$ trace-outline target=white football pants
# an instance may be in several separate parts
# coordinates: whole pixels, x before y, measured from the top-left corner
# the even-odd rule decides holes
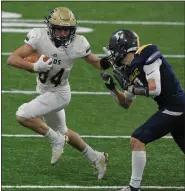
[[[42,116],[49,127],[56,131],[58,130],[63,134],[67,133],[67,128],[66,124],[65,113],[64,108],[69,104],[71,97],[71,95],[70,88],[65,89],[64,91],[56,92],[47,92],[40,95],[31,101],[27,103],[25,103],[19,107],[16,113],[16,115],[21,117],[28,118],[28,119]]]

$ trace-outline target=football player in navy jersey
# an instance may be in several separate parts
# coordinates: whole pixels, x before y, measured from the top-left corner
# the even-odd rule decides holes
[[[117,90],[112,76],[106,73],[101,73],[101,77],[102,77],[106,86],[117,103],[126,109],[130,107],[137,95],[151,97],[158,105],[158,111],[154,114],[143,124],[136,129],[131,135],[132,157],[132,173],[130,182],[128,187],[120,191],[140,191],[141,182],[146,162],[146,153],[145,148],[146,144],[154,141],[170,133],[174,140],[181,150],[185,153],[185,93],[182,89],[177,78],[174,73],[171,67],[161,53],[156,45],[148,44],[140,47],[138,35],[134,32],[130,30],[120,30],[113,33],[110,38],[108,46],[104,49],[112,64],[113,70],[113,75],[120,85],[124,92]]]

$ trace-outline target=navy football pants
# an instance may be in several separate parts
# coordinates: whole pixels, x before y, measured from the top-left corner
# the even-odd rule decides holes
[[[163,113],[164,109],[161,109],[148,119],[143,125],[139,127],[133,132],[132,137],[136,138],[142,142],[146,144],[154,141],[170,133],[177,144],[184,153],[185,153],[185,113],[179,116],[175,116]]]

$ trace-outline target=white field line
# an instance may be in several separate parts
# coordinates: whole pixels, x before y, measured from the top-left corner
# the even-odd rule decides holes
[[[122,188],[127,186],[80,186],[76,185],[72,186],[68,185],[64,186],[60,185],[56,186],[52,185],[54,186],[49,186],[33,185],[24,185],[26,186],[20,185],[21,186],[15,185],[17,186],[13,185],[14,186],[8,185],[2,185],[2,188],[11,188],[18,189],[22,188],[20,189],[32,188],[39,189],[37,188],[44,189],[50,189],[55,188],[55,189],[59,188],[60,189],[64,188],[65,190],[65,188],[72,189],[117,189]],[[185,187],[181,186],[141,186],[142,189],[156,189],[154,190],[158,189],[160,190],[163,189],[185,189]]]
[[[165,26],[163,25],[176,26],[184,26],[185,24],[184,22],[170,22],[154,21],[103,21],[97,20],[99,21],[93,20],[78,20],[78,23],[91,24],[116,24],[123,25],[121,24],[136,25],[160,25]],[[44,20],[30,19],[2,19],[2,23],[5,22],[19,22],[34,23],[32,22],[37,23],[44,23]]]
[[[162,55],[166,58],[185,58],[185,55]],[[1,55],[4,56],[8,56],[12,53],[10,52],[2,52]],[[107,55],[104,54],[95,54],[96,56],[103,57]]]
[[[37,93],[36,91],[28,90],[16,90],[12,89],[14,90],[2,90],[1,93],[14,94],[37,94]],[[110,95],[110,93],[108,92],[96,92],[82,91],[71,91],[72,94],[76,94],[87,95]]]
[[[38,28],[36,27],[41,28],[46,27],[46,24],[42,23],[44,24],[40,23],[29,23],[21,22],[17,23],[11,22],[3,22],[2,24],[2,28],[5,27],[22,27],[26,28],[26,27],[30,28],[30,27],[34,28]]]
[[[104,139],[128,139],[131,137],[129,136],[112,136],[96,135],[79,135],[83,138],[89,138]],[[40,138],[44,137],[40,135],[28,134],[2,134],[2,137],[12,137],[21,138],[19,137],[24,138]],[[172,139],[172,136],[165,136],[161,138],[168,139]]]

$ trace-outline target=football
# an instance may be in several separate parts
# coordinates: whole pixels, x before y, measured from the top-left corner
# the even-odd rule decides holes
[[[26,60],[29,62],[34,63],[38,61],[41,55],[37,53],[34,53],[24,58]],[[45,61],[46,61],[50,58],[46,56],[42,59]]]

